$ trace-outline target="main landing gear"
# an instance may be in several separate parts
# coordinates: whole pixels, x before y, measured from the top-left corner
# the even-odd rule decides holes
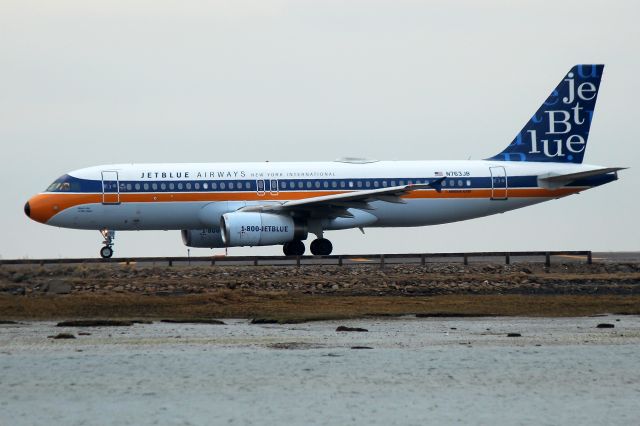
[[[104,239],[103,244],[105,245],[100,250],[100,256],[105,259],[111,258],[113,254],[113,241],[115,238],[115,231],[105,230],[100,231]]]
[[[293,240],[295,241],[288,242],[283,245],[283,251],[286,256],[300,256],[304,254],[305,250],[304,243],[300,240]]]
[[[328,239],[324,238],[319,238],[315,240],[310,244],[310,249],[313,255],[330,255],[332,251],[332,243]]]
[[[310,249],[312,254],[316,256],[323,256],[330,255],[332,251],[333,247],[331,242],[327,239],[323,238],[318,238],[310,244]],[[304,243],[300,240],[294,240],[283,245],[283,251],[286,256],[302,256],[305,251],[305,247]]]

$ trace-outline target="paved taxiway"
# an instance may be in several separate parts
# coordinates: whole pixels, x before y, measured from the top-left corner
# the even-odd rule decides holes
[[[452,424],[636,424],[640,418],[640,316],[611,316],[575,318],[436,318],[373,319],[343,322],[328,321],[293,325],[253,325],[243,320],[227,320],[227,325],[137,324],[131,327],[74,329],[56,327],[49,321],[0,326],[0,424],[22,425],[45,424],[187,424]],[[367,333],[339,333],[334,330],[342,324],[367,328]],[[74,333],[77,339],[53,340],[46,336],[63,332]],[[614,324],[616,328],[596,329],[598,323]],[[511,333],[521,333],[523,337],[506,337]],[[354,345],[374,348],[356,350]]]

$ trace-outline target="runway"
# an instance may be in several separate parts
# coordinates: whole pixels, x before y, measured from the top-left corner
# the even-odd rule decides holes
[[[620,425],[635,424],[640,416],[640,371],[640,316],[600,316],[575,318],[428,318],[368,319],[348,321],[329,321],[290,325],[257,325],[241,319],[225,320],[226,325],[182,324],[136,324],[130,327],[61,328],[50,322],[29,322],[17,325],[0,325],[0,423],[13,425],[56,424],[108,424],[131,425],[162,424],[204,425],[209,424],[350,424],[409,425],[462,423],[506,425],[517,424],[549,424]],[[366,328],[368,332],[336,332],[339,325]],[[76,339],[54,340],[46,337],[62,332],[73,333]],[[601,323],[613,324],[614,328],[596,328]],[[522,337],[508,337],[508,333],[519,333]]]
[[[296,257],[274,256],[228,256],[220,255],[189,257],[147,257],[102,259],[98,258],[5,259],[0,259],[0,265],[12,265],[87,264],[107,264],[124,265],[139,264],[143,266],[165,265],[174,266],[192,265],[197,266],[212,265],[245,266],[337,265],[372,264],[386,265],[397,264],[454,263],[483,263],[498,264],[521,263],[544,263],[548,265],[562,263],[587,263],[591,261],[605,263],[640,263],[640,252],[601,252],[579,251],[527,251],[523,252],[479,252],[457,253],[410,253],[350,254],[323,256],[304,256]]]

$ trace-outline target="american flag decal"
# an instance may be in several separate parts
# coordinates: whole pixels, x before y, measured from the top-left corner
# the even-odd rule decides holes
[[[444,173],[440,171],[436,171],[438,172],[435,172],[435,176],[437,177],[441,177],[444,176]]]

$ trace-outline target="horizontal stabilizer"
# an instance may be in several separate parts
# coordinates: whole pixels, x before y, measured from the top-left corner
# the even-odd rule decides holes
[[[550,189],[557,188],[569,184],[578,180],[617,172],[618,171],[626,169],[625,167],[612,167],[608,168],[604,168],[575,173],[563,174],[552,174],[542,175],[537,178],[540,186]]]

